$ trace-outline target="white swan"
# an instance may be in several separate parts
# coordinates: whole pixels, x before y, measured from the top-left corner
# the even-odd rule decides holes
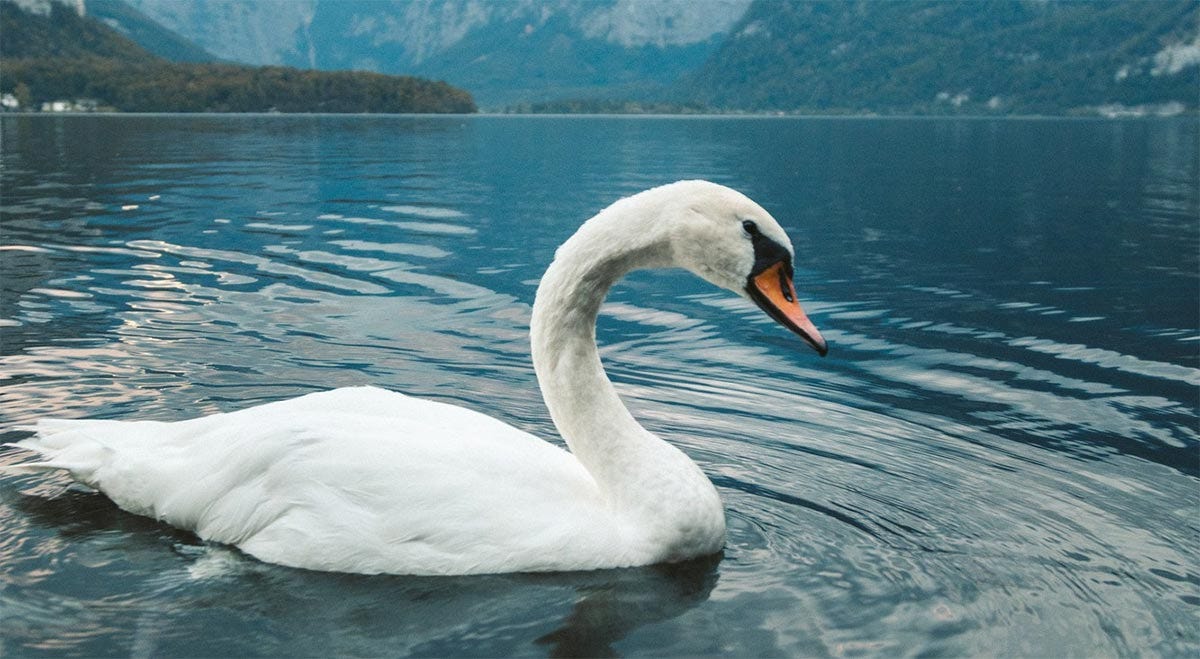
[[[369,387],[340,389],[181,422],[41,420],[34,436],[15,445],[39,453],[44,459],[7,468],[11,471],[67,470],[75,480],[102,491],[123,509],[190,530],[205,540],[230,544],[266,562],[311,569],[357,573],[454,574],[595,569],[677,561],[720,551],[725,537],[724,513],[716,489],[689,458],[639,425],[623,405],[601,365],[595,341],[595,320],[608,289],[623,275],[636,268],[680,266],[717,285],[747,296],[824,355],[827,344],[798,305],[791,279],[793,250],[785,233],[765,210],[737,191],[704,181],[681,181],[621,199],[589,220],[558,250],[537,291],[531,319],[532,357],[545,402],[570,452],[474,411]]]

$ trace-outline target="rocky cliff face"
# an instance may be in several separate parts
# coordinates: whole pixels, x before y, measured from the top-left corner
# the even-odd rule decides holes
[[[254,64],[276,64],[325,69],[360,69],[438,77],[471,89],[484,105],[567,95],[628,93],[667,84],[702,63],[751,4],[751,0],[612,0],[581,2],[574,0],[376,0],[356,2],[333,0],[255,0],[251,2],[201,0],[126,0],[134,7],[219,57]]]
[[[302,33],[311,22],[315,11],[316,0],[255,0],[251,2],[219,0],[130,0],[129,4],[154,20],[223,59],[246,64],[280,64],[296,50],[297,35]]]

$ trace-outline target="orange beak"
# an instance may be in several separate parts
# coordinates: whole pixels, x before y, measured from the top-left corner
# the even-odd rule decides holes
[[[751,298],[769,315],[779,323],[800,336],[823,357],[827,354],[828,348],[825,340],[799,304],[789,268],[781,261],[767,268],[759,274],[752,277],[748,283],[747,290]]]

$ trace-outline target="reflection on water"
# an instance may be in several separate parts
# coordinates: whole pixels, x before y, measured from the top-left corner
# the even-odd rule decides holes
[[[621,195],[673,179],[703,177],[743,189],[779,218],[796,241],[798,284],[811,315],[831,342],[831,356],[817,359],[752,306],[681,273],[636,273],[614,291],[600,318],[602,353],[613,379],[639,420],[689,453],[714,480],[726,501],[729,537],[724,556],[688,565],[580,574],[427,579],[319,574],[270,566],[120,510],[58,477],[0,475],[0,654],[493,655],[1195,654],[1200,593],[1200,428],[1200,240],[1196,122],[320,117],[6,117],[2,118],[0,241],[0,441],[24,437],[18,427],[44,416],[179,419],[344,385],[369,383],[469,406],[554,440],[528,361],[527,315],[541,270],[578,223]],[[0,449],[0,466],[21,460],[16,450]]]

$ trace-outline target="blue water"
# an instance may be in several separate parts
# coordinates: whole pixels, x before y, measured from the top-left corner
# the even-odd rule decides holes
[[[729,537],[724,555],[679,566],[569,574],[434,578],[346,576],[275,567],[132,514],[56,475],[0,477],[0,656],[348,655],[1193,656],[1200,652],[1200,137],[1196,121],[798,119],[4,116],[0,124],[0,441],[27,436],[16,427],[46,416],[176,420],[344,385],[373,384],[472,407],[547,438],[556,438],[528,362],[527,321],[537,281],[557,245],[582,221],[618,197],[679,178],[706,178],[744,190],[783,223],[796,243],[798,292],[832,348],[824,360],[747,303],[680,272],[636,274],[613,290],[598,331],[609,373],[638,419],[696,459],[726,502]],[[25,459],[15,449],[0,449],[0,465]]]

